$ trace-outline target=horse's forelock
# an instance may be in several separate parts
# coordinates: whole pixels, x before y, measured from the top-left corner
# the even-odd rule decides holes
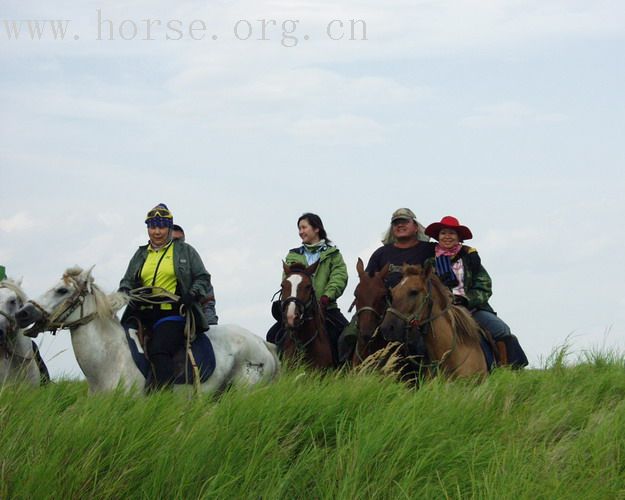
[[[0,281],[0,287],[3,287],[13,291],[22,302],[26,302],[27,298],[26,294],[22,289],[18,282],[9,278]]]
[[[67,282],[67,280],[71,278],[75,278],[80,275],[83,271],[84,270],[80,267],[79,266],[75,266],[68,268],[63,274],[63,280]]]
[[[419,265],[405,265],[402,269],[402,274],[405,275],[422,275],[423,271],[423,268]]]
[[[297,262],[296,263],[292,263],[289,267],[290,270],[294,272],[303,272],[307,270],[307,266],[301,263]]]

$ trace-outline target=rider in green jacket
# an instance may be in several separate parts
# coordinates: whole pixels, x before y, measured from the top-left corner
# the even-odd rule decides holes
[[[321,306],[325,309],[326,327],[331,340],[335,358],[338,360],[337,343],[341,332],[348,323],[338,307],[336,301],[343,293],[347,285],[348,277],[347,269],[340,251],[330,241],[319,216],[312,213],[304,213],[298,220],[299,235],[302,240],[302,245],[289,251],[285,259],[287,265],[298,263],[309,266],[319,262],[313,277],[313,288]],[[275,343],[282,326],[281,319],[275,311],[274,316],[278,322],[272,326],[267,335],[267,340]]]

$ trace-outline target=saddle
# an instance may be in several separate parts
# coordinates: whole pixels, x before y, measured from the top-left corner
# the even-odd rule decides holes
[[[512,335],[496,342],[491,334],[485,329],[481,328],[482,335],[481,340],[481,346],[485,356],[490,372],[494,366],[508,366],[514,369],[521,369],[529,364],[528,360],[516,336]]]
[[[194,384],[194,363],[197,367],[201,383],[205,382],[214,372],[216,365],[214,349],[210,340],[206,334],[198,334],[192,341],[190,347],[190,355],[184,347],[173,355],[174,367],[174,384]],[[133,317],[131,322],[124,325],[126,337],[134,362],[146,379],[146,384],[150,385],[153,373],[146,347],[151,331],[137,318]]]

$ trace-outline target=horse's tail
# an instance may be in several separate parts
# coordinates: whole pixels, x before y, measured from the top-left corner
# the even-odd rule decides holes
[[[272,343],[263,340],[265,345],[271,354],[274,361],[275,367],[274,374],[273,372],[272,380],[276,379],[279,375],[280,371],[280,362],[276,345]]]

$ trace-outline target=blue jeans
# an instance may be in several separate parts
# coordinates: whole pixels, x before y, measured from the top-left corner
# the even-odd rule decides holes
[[[473,317],[479,325],[490,333],[495,340],[502,340],[503,338],[511,336],[511,331],[508,325],[495,314],[491,312],[483,310],[478,310],[473,313]]]

